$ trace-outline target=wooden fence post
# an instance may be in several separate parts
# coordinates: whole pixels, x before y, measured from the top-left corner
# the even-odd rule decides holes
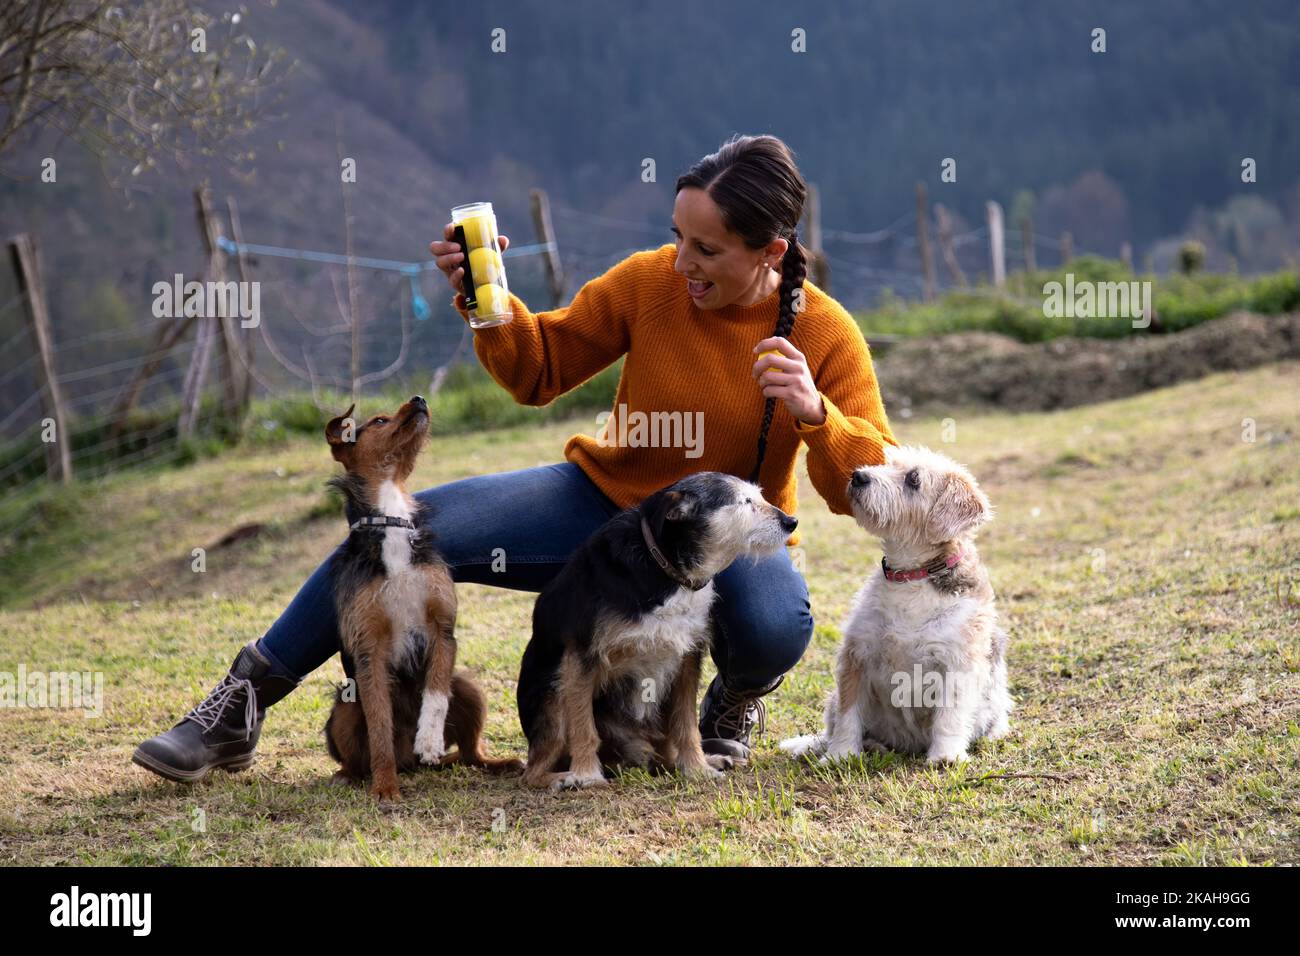
[[[183,384],[181,410],[178,422],[178,433],[181,438],[191,437],[197,420],[202,391],[206,380],[208,364],[214,341],[218,335],[215,320],[209,317],[204,316],[197,319],[196,342]]]
[[[1062,259],[1062,264],[1068,264],[1074,257],[1074,248],[1072,235],[1068,230],[1062,233],[1060,244]]]
[[[945,264],[955,284],[963,288],[968,287],[968,282],[956,256],[953,241],[953,226],[951,217],[944,205],[940,203],[935,203],[934,210],[937,227],[938,241]]]
[[[211,317],[219,329],[218,337],[224,413],[234,419],[240,415],[239,398],[244,389],[245,370],[241,360],[242,355],[241,344],[234,325],[235,318],[226,307],[227,298],[223,293],[215,296],[216,315]],[[221,232],[220,224],[211,207],[211,191],[206,185],[195,190],[196,209],[198,221],[206,252],[205,281],[224,285],[226,278],[225,266],[226,256],[218,241]]]
[[[244,364],[242,379],[242,388],[238,396],[238,411],[241,422],[251,402],[254,375],[253,371],[255,364],[255,333],[253,327],[244,327],[241,321],[237,337],[242,347],[242,360]],[[236,245],[235,258],[242,287],[249,288],[247,260],[242,248],[243,242],[242,228],[236,201],[233,196],[227,196],[227,208],[232,240]],[[259,324],[262,318],[259,314],[258,318]]]
[[[829,262],[824,251],[820,207],[820,194],[817,186],[810,183],[806,200],[806,240],[804,244],[810,255],[809,270],[814,284],[823,291],[829,293],[831,280]]]
[[[994,286],[999,289],[1005,286],[1005,265],[1004,224],[1002,207],[995,201],[987,201],[986,206],[986,217],[990,250],[991,275]]]
[[[117,438],[125,428],[129,415],[146,383],[153,375],[171,350],[196,320],[195,316],[177,316],[172,319],[162,319],[147,359],[117,400],[112,413],[112,423],[109,430],[109,438]]]
[[[47,474],[52,479],[67,485],[73,479],[70,451],[71,437],[67,430],[63,399],[54,368],[52,336],[40,265],[39,250],[35,239],[28,234],[21,234],[10,240],[9,247],[20,293],[24,301],[24,312],[39,359],[36,372],[43,416],[52,420],[55,428],[55,441],[44,442]]]
[[[933,261],[928,234],[927,196],[924,183],[919,181],[916,184],[916,201],[917,233],[923,278],[923,301],[932,301],[935,296],[935,281]]]
[[[548,195],[544,190],[535,188],[530,190],[531,210],[537,241],[549,247],[543,252],[543,265],[546,272],[552,300],[552,308],[558,308],[563,300],[566,281],[561,264],[552,221]]]

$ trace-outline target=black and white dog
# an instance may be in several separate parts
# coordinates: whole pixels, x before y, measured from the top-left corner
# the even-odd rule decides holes
[[[654,493],[638,505],[615,516],[582,544],[534,603],[532,638],[523,657],[518,685],[518,707],[530,748],[524,782],[535,787],[587,787],[605,783],[602,765],[663,765],[692,776],[715,778],[731,765],[730,757],[703,754],[698,726],[697,697],[701,659],[711,640],[711,606],[716,596],[712,578],[742,556],[760,557],[781,549],[798,520],[763,500],[759,486],[718,472],[699,472]]]

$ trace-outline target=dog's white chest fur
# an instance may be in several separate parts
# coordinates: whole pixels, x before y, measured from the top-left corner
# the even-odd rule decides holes
[[[384,530],[381,551],[386,577],[380,590],[381,600],[392,624],[395,639],[392,644],[394,666],[407,655],[412,634],[423,634],[427,640],[430,636],[426,632],[427,577],[412,565],[411,530],[400,527],[389,527]],[[408,500],[390,480],[381,484],[376,504],[382,514],[411,519],[413,512]]]
[[[856,649],[878,667],[891,667],[891,673],[915,662],[934,665],[939,668],[962,667],[967,663],[968,645],[963,635],[971,616],[983,605],[974,597],[957,597],[941,594],[926,581],[904,582],[888,582],[881,576],[874,576],[860,591],[849,618],[846,633],[865,638]]]
[[[712,581],[698,591],[681,588],[656,609],[633,621],[608,617],[598,622],[592,646],[606,663],[608,679],[612,681],[631,676],[636,686],[632,703],[638,719],[647,719],[666,698],[667,691],[684,657],[708,643],[710,609],[717,595]]]
[[[391,622],[395,639],[392,643],[391,664],[395,667],[414,656],[415,635],[423,635],[427,646],[434,636],[427,633],[428,576],[412,562],[411,528],[387,527],[380,550],[385,570],[385,579],[380,591],[382,602]],[[422,697],[414,748],[425,764],[435,763],[444,753],[444,729],[450,701],[446,695],[426,689]],[[382,514],[411,519],[414,512],[409,500],[390,480],[380,486],[376,504]]]

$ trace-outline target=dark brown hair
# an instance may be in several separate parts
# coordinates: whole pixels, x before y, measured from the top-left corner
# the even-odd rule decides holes
[[[787,239],[790,245],[782,260],[778,316],[773,335],[789,338],[795,322],[795,290],[801,287],[807,275],[806,250],[799,244],[797,231],[808,188],[794,161],[793,153],[781,139],[770,135],[736,135],[723,144],[719,150],[702,158],[676,180],[676,193],[689,186],[704,190],[720,209],[725,228],[739,235],[750,249],[760,249],[779,237]],[[769,397],[765,402],[754,468],[749,480],[757,483],[765,452],[777,399]]]

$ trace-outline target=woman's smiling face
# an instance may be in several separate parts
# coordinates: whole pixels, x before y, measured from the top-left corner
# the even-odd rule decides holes
[[[764,248],[750,249],[739,236],[725,228],[719,207],[703,189],[688,187],[678,191],[674,204],[673,231],[676,235],[677,255],[674,269],[687,278],[687,290],[695,304],[702,309],[718,309],[732,304],[749,305],[763,300],[780,285],[780,273],[764,263],[778,264],[788,245],[787,240],[778,238]]]

